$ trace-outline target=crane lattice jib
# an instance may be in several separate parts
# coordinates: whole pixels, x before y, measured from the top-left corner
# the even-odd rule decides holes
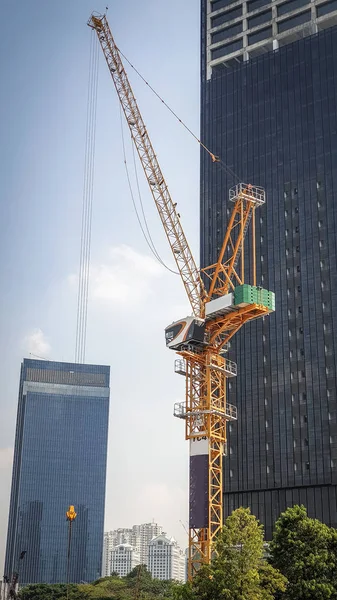
[[[111,33],[106,17],[101,15],[97,16],[93,14],[87,24],[96,31],[100,43],[119,98],[127,122],[151,191],[167,236],[171,249],[186,290],[194,316],[203,316],[204,308],[205,289],[198,269],[190,249],[169,191],[135,98],[121,59],[120,53]]]

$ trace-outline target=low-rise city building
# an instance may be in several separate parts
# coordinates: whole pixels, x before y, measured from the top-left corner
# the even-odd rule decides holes
[[[174,538],[170,538],[163,534],[152,539],[148,547],[148,568],[153,578],[164,580],[170,580],[185,581],[186,563],[185,552],[180,549]]]
[[[129,544],[120,544],[115,547],[111,552],[110,573],[117,573],[120,577],[124,577],[130,573],[136,566],[140,564],[140,553],[134,548]]]

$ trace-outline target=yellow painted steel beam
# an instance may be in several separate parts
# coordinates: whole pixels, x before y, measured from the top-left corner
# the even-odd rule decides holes
[[[119,50],[112,35],[106,16],[93,14],[87,24],[95,30],[101,46],[123,111],[134,143],[154,200],[172,251],[173,256],[180,274],[192,308],[193,314],[197,316],[204,316],[204,299],[206,295],[205,288],[182,227],[179,216],[162,172],[130,83],[123,64]]]

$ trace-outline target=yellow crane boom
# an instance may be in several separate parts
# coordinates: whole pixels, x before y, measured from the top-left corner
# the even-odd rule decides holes
[[[236,364],[225,356],[229,341],[246,322],[267,315],[274,310],[274,293],[256,287],[255,226],[255,209],[265,203],[265,191],[261,188],[240,183],[230,190],[229,198],[234,204],[217,262],[203,269],[203,275],[208,285],[204,284],[191,252],[136,101],[122,62],[119,50],[114,41],[105,15],[99,15],[94,13],[87,24],[96,31],[135,145],[189,299],[194,316],[187,317],[168,326],[165,331],[166,345],[177,352],[181,357],[175,361],[175,371],[185,377],[186,398],[184,402],[175,404],[174,415],[185,420],[185,436],[190,444],[190,490],[188,575],[190,580],[202,565],[211,559],[213,543],[223,524],[223,457],[226,451],[226,426],[228,421],[237,419],[237,408],[227,402],[227,379],[236,376],[237,370]],[[245,285],[245,238],[250,221],[252,232],[251,254],[249,258],[253,285]]]
[[[120,54],[111,32],[106,16],[92,14],[88,24],[96,31],[128,125],[146,177],[180,274],[188,296],[194,316],[202,316],[203,299],[206,295],[203,282],[181,225],[180,220],[162,172],[128,78],[122,62]]]

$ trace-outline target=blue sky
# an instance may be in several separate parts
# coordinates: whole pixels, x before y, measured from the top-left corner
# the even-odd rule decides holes
[[[0,39],[1,92],[0,153],[1,175],[0,210],[0,370],[1,392],[0,455],[0,563],[5,546],[20,364],[30,352],[57,360],[74,360],[76,312],[76,280],[79,258],[89,54],[91,30],[85,25],[93,9],[102,12],[107,2],[83,0],[15,0],[2,0],[2,33]],[[111,365],[111,408],[107,483],[106,528],[110,529],[155,519],[184,546],[187,542],[180,520],[187,523],[187,449],[182,424],[172,417],[173,402],[184,399],[184,380],[173,373],[174,354],[165,349],[163,327],[190,312],[179,279],[160,267],[149,252],[134,215],[123,164],[118,100],[105,63],[100,55],[92,240],[91,276],[88,321],[87,361]],[[120,48],[195,132],[199,132],[199,3],[195,0],[122,0],[109,3],[109,24]],[[187,236],[198,260],[199,149],[196,143],[131,71],[130,79],[171,192],[178,205]],[[146,185],[142,180],[142,194],[152,236],[161,255],[172,265],[171,254]],[[128,158],[133,157],[128,143]]]

